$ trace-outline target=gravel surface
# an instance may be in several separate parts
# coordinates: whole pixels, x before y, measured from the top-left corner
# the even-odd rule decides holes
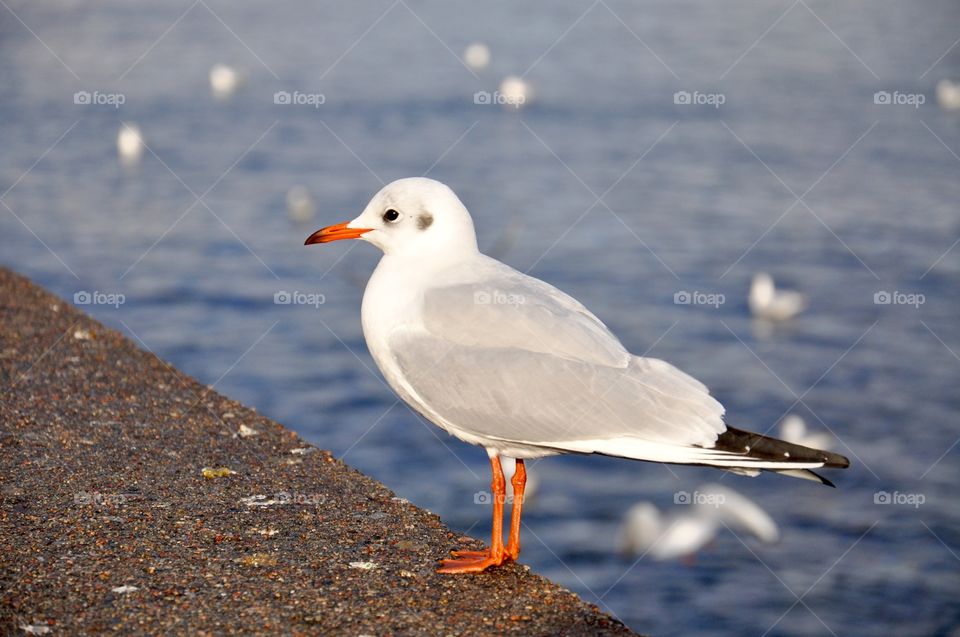
[[[0,555],[0,634],[174,633],[204,635],[248,633],[380,635],[393,634],[521,634],[525,635],[632,634],[627,628],[569,592],[517,564],[471,577],[435,574],[437,559],[456,549],[481,545],[450,530],[434,515],[397,498],[390,490],[302,440],[293,432],[201,384],[17,274],[0,268],[0,376],[4,388],[0,408],[0,538],[5,548]]]

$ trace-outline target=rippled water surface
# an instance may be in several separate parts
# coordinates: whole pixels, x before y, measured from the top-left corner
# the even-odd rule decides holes
[[[413,416],[384,385],[366,351],[358,321],[362,288],[378,257],[371,245],[301,247],[309,231],[356,216],[383,181],[426,173],[453,186],[474,215],[483,248],[575,295],[603,319],[632,351],[665,358],[707,382],[736,425],[766,432],[787,412],[800,413],[815,429],[831,429],[854,467],[835,477],[837,491],[773,475],[750,479],[703,470],[585,457],[551,458],[531,466],[540,484],[526,514],[524,561],[641,631],[659,635],[951,634],[960,623],[960,534],[957,502],[960,314],[960,115],[937,108],[933,87],[942,77],[960,77],[956,3],[682,2],[454,5],[442,2],[245,4],[208,0],[196,4],[14,3],[0,12],[1,261],[69,299],[80,290],[124,294],[124,305],[86,308],[186,372],[273,417],[471,535],[488,534],[490,507],[474,504],[474,493],[488,488],[486,455]],[[782,540],[769,547],[725,533],[691,562],[625,558],[615,548],[623,511],[641,499],[672,509],[674,494],[716,478],[754,498],[781,526]],[[810,296],[803,316],[770,332],[751,322],[745,301],[749,279],[759,269]],[[536,98],[520,111],[474,103],[474,92],[491,91],[507,73],[526,74]],[[123,170],[116,161],[115,138],[121,121],[138,122],[150,149],[137,170]],[[244,69],[247,85],[231,102],[218,103],[208,95],[207,72],[218,61]],[[319,203],[315,220],[296,224],[285,213],[284,193],[296,183],[309,187]],[[455,57],[473,39],[489,42],[494,61],[475,76]],[[322,106],[273,104],[275,91],[324,94]],[[274,304],[279,291],[323,294],[320,307]],[[877,491],[924,495],[920,507],[874,504]],[[724,96],[720,107],[674,104],[677,91]],[[123,106],[73,104],[76,91],[124,96]],[[673,303],[678,292],[724,295],[718,307]],[[923,295],[920,306],[874,303],[877,292]],[[924,98],[920,106],[874,103],[877,90]]]

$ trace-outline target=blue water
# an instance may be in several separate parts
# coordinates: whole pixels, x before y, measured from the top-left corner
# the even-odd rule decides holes
[[[639,630],[658,635],[954,634],[960,623],[960,511],[957,506],[960,273],[960,115],[939,110],[932,88],[942,77],[960,77],[959,8],[950,0],[906,3],[623,3],[351,3],[282,2],[238,5],[224,0],[136,7],[112,0],[96,4],[12,2],[0,12],[0,202],[0,261],[70,299],[78,290],[124,294],[124,305],[84,307],[190,374],[297,430],[464,532],[486,538],[490,508],[473,503],[489,479],[484,451],[458,442],[394,402],[366,351],[358,321],[363,284],[378,256],[370,245],[301,247],[307,233],[357,215],[382,182],[424,172],[453,186],[475,216],[481,243],[502,259],[572,293],[606,321],[632,351],[664,357],[708,383],[738,426],[766,431],[790,410],[838,436],[836,450],[851,457],[853,468],[834,477],[837,491],[774,475],[751,479],[691,468],[674,469],[602,458],[552,458],[531,467],[541,486],[527,508],[523,560]],[[615,538],[623,511],[645,498],[669,509],[675,493],[720,478],[766,508],[783,529],[781,543],[766,547],[725,534],[691,563],[638,561],[618,555]],[[751,274],[761,269],[810,296],[809,311],[770,333],[751,323],[744,298]],[[523,111],[473,103],[475,91],[494,91],[503,75],[524,73],[537,94]],[[120,121],[138,122],[152,151],[134,172],[119,168],[114,141]],[[246,88],[227,104],[210,98],[206,72],[216,62],[228,62],[247,73]],[[319,202],[315,221],[297,225],[285,213],[284,194],[291,185],[306,184]],[[493,65],[475,77],[453,55],[475,39],[491,44]],[[273,104],[279,90],[324,94],[322,107]],[[272,303],[280,290],[324,294],[320,308]],[[721,107],[676,105],[672,95],[683,90],[724,96]],[[673,304],[679,291],[724,294],[719,308]],[[124,95],[122,107],[73,104],[75,91]],[[920,307],[874,304],[880,290],[925,295]],[[874,504],[879,490],[925,496],[920,507]],[[877,90],[925,97],[921,106],[873,104]]]

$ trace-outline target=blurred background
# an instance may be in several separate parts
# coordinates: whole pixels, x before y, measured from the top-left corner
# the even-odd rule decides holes
[[[474,215],[482,249],[571,293],[604,320],[631,351],[667,359],[710,385],[736,426],[777,435],[784,416],[797,415],[854,464],[832,475],[838,490],[771,475],[750,479],[713,471],[586,457],[550,458],[530,465],[538,486],[526,509],[523,561],[640,631],[661,635],[955,634],[960,623],[960,511],[957,507],[960,356],[960,178],[960,6],[951,1],[843,3],[817,1],[478,3],[403,0],[362,3],[185,1],[155,4],[1,1],[0,6],[0,263],[28,275],[186,372],[290,427],[470,536],[489,537],[487,456],[417,418],[383,384],[365,348],[359,321],[361,291],[380,254],[367,244],[302,247],[304,237],[321,226],[354,218],[384,182],[424,174],[451,185]],[[686,515],[703,481],[716,481],[747,496],[779,526],[779,542],[767,545],[732,528],[680,558],[622,549],[624,515],[637,502],[650,501],[667,517]],[[748,295],[754,275],[763,272],[800,296]]]

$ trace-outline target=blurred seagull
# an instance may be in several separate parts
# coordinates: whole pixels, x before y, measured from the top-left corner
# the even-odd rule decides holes
[[[632,355],[598,318],[577,301],[552,286],[479,253],[471,215],[449,187],[427,178],[408,178],[384,186],[356,219],[321,229],[306,238],[306,245],[361,238],[385,252],[365,290],[360,317],[368,349],[388,383],[414,410],[458,438],[486,448],[492,469],[493,530],[490,550],[454,552],[456,559],[443,561],[440,573],[478,572],[516,558],[520,550],[520,521],[526,476],[524,459],[567,453],[598,454],[664,463],[704,465],[753,476],[765,470],[830,484],[811,469],[850,466],[841,455],[803,447],[726,426],[723,409],[703,384],[663,360]],[[507,545],[503,543],[503,505],[507,492],[500,456],[516,458],[516,472],[511,481],[515,495]]]
[[[140,162],[144,148],[144,143],[140,127],[133,123],[123,123],[118,133],[117,142],[117,146],[118,156],[122,164],[127,167],[132,167],[136,165]]]
[[[626,514],[620,537],[620,548],[626,555],[637,556],[649,555],[655,560],[667,560],[694,555],[713,540],[723,526],[738,535],[749,535],[765,543],[775,543],[779,538],[779,529],[771,517],[755,503],[732,489],[712,483],[702,485],[695,490],[694,494],[681,493],[685,500],[677,505],[687,505],[681,513],[676,510],[670,514],[663,514],[653,503],[645,502],[633,506]]]
[[[308,221],[314,217],[316,209],[315,202],[312,194],[306,187],[299,185],[295,185],[288,190],[286,196],[286,203],[288,214],[293,221],[304,222]]]
[[[828,449],[833,446],[834,440],[832,436],[828,433],[808,431],[806,424],[800,416],[791,413],[782,420],[779,429],[780,438],[788,442],[808,447],[823,449]]]
[[[481,42],[476,42],[471,44],[465,49],[463,58],[468,67],[475,71],[481,71],[487,68],[490,62],[491,54],[487,45]]]
[[[499,92],[502,102],[505,106],[517,109],[521,108],[529,103],[532,98],[532,91],[528,83],[520,77],[516,76],[508,76],[500,83]]]
[[[938,103],[943,110],[960,110],[960,82],[955,82],[949,79],[944,78],[939,81],[936,86],[936,96]]]
[[[225,64],[218,63],[211,68],[209,74],[209,80],[212,94],[217,100],[225,101],[231,98],[244,84],[244,78],[241,72]]]
[[[772,321],[785,321],[799,314],[806,306],[806,299],[804,295],[792,290],[777,290],[772,277],[768,273],[762,272],[754,275],[749,293],[748,302],[751,311],[755,317]]]

